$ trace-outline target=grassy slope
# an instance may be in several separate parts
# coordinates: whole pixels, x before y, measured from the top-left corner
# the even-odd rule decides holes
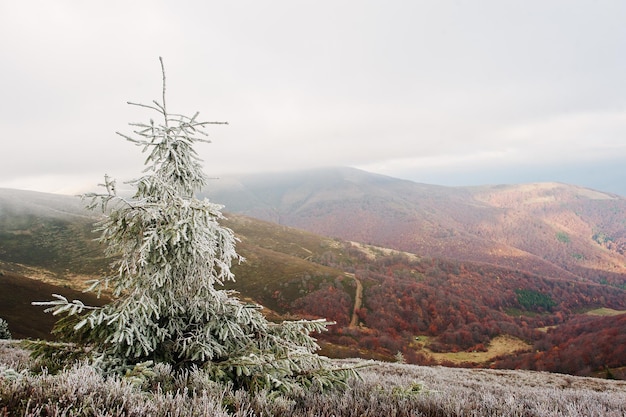
[[[599,308],[597,309],[591,310],[587,312],[586,313],[586,314],[594,316],[614,316],[624,314],[626,313],[626,311],[620,310],[616,310],[608,308]]]
[[[50,299],[53,292],[94,303],[93,298],[80,293],[86,281],[103,275],[109,262],[103,255],[103,247],[93,240],[96,235],[91,232],[96,216],[80,208],[80,200],[75,198],[12,190],[0,190],[0,275],[0,316],[9,321],[12,332],[18,337],[47,337],[54,319],[40,311],[44,308],[31,306],[30,301]],[[261,303],[275,312],[286,313],[291,303],[298,295],[297,285],[288,286],[289,280],[298,283],[305,279],[315,287],[342,274],[342,270],[321,265],[310,260],[334,249],[334,241],[308,233],[234,215],[225,224],[233,228],[241,241],[238,247],[239,252],[247,261],[233,268],[238,282],[227,284],[227,288],[234,288],[246,297]],[[272,297],[277,290],[281,290],[282,300]]]
[[[50,331],[56,321],[56,317],[43,312],[44,308],[31,306],[31,301],[46,301],[52,299],[51,294],[58,294],[70,299],[80,299],[91,305],[101,305],[104,299],[98,299],[92,295],[83,293],[66,287],[62,287],[8,272],[2,272],[0,276],[0,317],[4,318],[9,324],[9,330],[14,338],[28,338],[51,339]]]
[[[626,198],[571,185],[553,183],[472,187],[443,187],[416,183],[349,169],[335,169],[295,173],[291,176],[241,177],[236,187],[214,190],[212,195],[231,211],[269,220],[322,235],[363,242],[432,257],[491,263],[538,274],[574,280],[582,279],[624,285],[626,236]]]
[[[228,224],[242,240],[239,246],[240,253],[247,258],[247,262],[234,268],[238,281],[228,286],[240,290],[243,296],[253,299],[281,315],[292,312],[294,303],[299,298],[324,285],[335,285],[353,298],[356,289],[351,278],[337,285],[337,278],[356,268],[373,271],[374,265],[367,264],[381,258],[393,257],[393,252],[353,244],[354,251],[363,254],[356,259],[348,250],[345,243],[298,230],[236,215],[229,215]],[[85,279],[104,269],[107,262],[100,254],[102,249],[91,241],[90,224],[94,221],[78,209],[72,211],[64,210],[63,201],[56,199],[50,211],[46,205],[45,198],[33,208],[26,196],[22,196],[24,210],[13,200],[9,210],[4,206],[0,216],[0,269],[8,276],[24,275],[45,280],[58,286],[80,289]],[[37,299],[49,299],[49,293],[60,292],[58,288],[47,287],[37,293],[26,283],[21,291],[9,286],[9,281],[0,277],[1,292],[13,300],[22,299],[23,313],[29,320],[18,320],[28,324],[33,333],[21,329],[14,334],[36,337],[46,334],[51,322],[50,317],[29,319],[33,309],[28,303]],[[451,288],[462,284],[469,278],[447,271]],[[430,355],[439,360],[458,362],[460,352]],[[10,323],[16,319],[9,309],[0,312]],[[379,285],[374,279],[364,280],[366,291],[373,285]],[[359,351],[360,355],[367,357],[381,357],[366,351]],[[391,278],[397,272],[383,265],[382,269],[387,270]],[[330,346],[325,352],[339,352],[339,348]],[[81,293],[70,297],[86,299]],[[480,355],[476,357],[472,359],[481,359],[489,355]],[[419,274],[431,273],[426,269]],[[409,260],[418,261],[413,255]],[[487,271],[487,282],[491,273]],[[394,351],[387,356],[393,358]],[[473,279],[479,278],[475,273]]]
[[[457,365],[461,365],[466,363],[483,364],[489,365],[495,358],[508,355],[514,352],[526,352],[532,350],[532,345],[520,339],[505,335],[494,337],[485,351],[457,352],[450,352],[444,353],[434,352],[428,348],[429,337],[421,336],[419,341],[415,341],[414,348],[418,351],[423,352],[429,357],[440,363],[451,363]]]
[[[626,414],[626,382],[526,371],[456,369],[443,367],[427,367],[369,361],[361,373],[361,379],[351,381],[348,390],[320,393],[315,389],[308,389],[298,395],[269,395],[265,392],[249,393],[210,383],[200,373],[176,378],[162,372],[145,383],[143,391],[137,386],[111,378],[104,379],[91,369],[84,366],[71,369],[58,375],[35,375],[25,373],[33,365],[22,350],[7,342],[0,342],[0,411],[5,415],[102,415],[121,416],[160,415],[195,416],[200,415],[231,416],[269,415],[278,417],[323,416],[391,416],[404,417],[419,415],[426,417],[471,415],[488,416],[569,416],[574,417],[591,416],[618,417]],[[24,373],[17,377],[5,371],[7,366]],[[342,365],[363,365],[363,361],[341,361]],[[163,387],[166,391],[150,391],[151,386]]]

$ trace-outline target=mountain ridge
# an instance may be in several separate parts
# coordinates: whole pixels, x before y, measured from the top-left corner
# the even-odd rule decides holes
[[[358,230],[362,240],[331,237],[226,211],[225,223],[241,240],[237,249],[248,261],[232,268],[238,281],[227,287],[239,291],[243,299],[263,304],[274,318],[325,317],[338,323],[320,337],[326,355],[337,357],[367,357],[391,360],[400,351],[410,363],[500,367],[538,369],[588,375],[609,366],[615,375],[626,363],[621,351],[607,347],[621,344],[620,328],[626,308],[625,274],[610,268],[617,263],[624,264],[624,222],[623,198],[583,188],[556,183],[452,189],[407,182],[350,170],[326,173],[321,186],[308,174],[284,179],[287,188],[273,188],[256,176],[267,210],[272,202],[286,202],[277,213],[289,218],[343,231]],[[104,274],[108,264],[91,231],[96,218],[81,208],[80,198],[0,189],[0,273],[47,279],[59,287],[79,288],[86,278]],[[373,241],[380,230],[400,246],[419,243],[424,250],[390,248]],[[495,356],[490,349],[503,340],[511,340],[511,353],[525,345],[528,352]],[[586,311],[616,310],[618,318],[588,317]],[[583,362],[556,355],[561,351],[585,353]],[[252,192],[243,185],[237,188],[240,197]],[[362,305],[357,305],[359,283]],[[217,196],[210,199],[223,203]]]
[[[569,279],[618,280],[626,271],[622,250],[615,249],[626,244],[626,228],[620,213],[626,212],[626,197],[562,183],[536,183],[513,185],[492,185],[465,187],[448,187],[416,183],[349,168],[334,168],[329,170],[300,171],[287,176],[286,180],[275,174],[237,177],[235,188],[224,187],[207,190],[205,195],[225,205],[226,210],[336,238],[367,243],[422,255],[488,263],[505,264],[513,268],[521,265],[530,272],[565,276]],[[603,234],[613,244],[603,246],[594,239],[595,234]]]

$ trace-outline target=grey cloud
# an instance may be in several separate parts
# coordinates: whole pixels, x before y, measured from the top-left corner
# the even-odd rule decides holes
[[[12,155],[0,169],[0,185],[38,187],[32,178],[99,178],[105,172],[133,177],[142,159],[137,150],[116,136],[114,131],[127,131],[127,123],[150,117],[125,105],[126,100],[145,102],[160,97],[159,54],[165,57],[168,74],[168,102],[174,111],[189,113],[199,110],[207,120],[228,120],[231,125],[210,130],[214,143],[199,149],[211,175],[330,165],[353,165],[404,173],[413,162],[431,183],[447,183],[459,172],[475,182],[489,179],[489,172],[458,167],[482,165],[512,182],[541,177],[604,185],[615,173],[601,167],[613,167],[611,158],[626,156],[620,145],[626,131],[626,84],[622,79],[626,69],[626,4],[620,1],[527,1],[345,2],[240,1],[234,2],[136,2],[78,3],[68,0],[51,3],[43,1],[5,2],[0,7],[0,89],[0,118],[3,154]],[[555,171],[550,167],[578,164],[597,167],[587,178],[574,168]],[[49,181],[41,181],[41,190],[50,190]],[[498,157],[507,163],[498,167]]]

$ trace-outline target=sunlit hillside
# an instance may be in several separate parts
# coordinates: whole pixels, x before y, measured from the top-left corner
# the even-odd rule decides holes
[[[266,175],[244,176],[212,184],[207,190],[208,195],[225,204],[227,210],[328,236],[386,247],[430,257],[488,263],[542,275],[573,280],[580,279],[626,286],[626,198],[573,185],[553,183],[472,187],[445,187],[417,183],[346,168],[295,172],[290,175]]]
[[[546,254],[535,270],[523,266],[510,267],[508,252],[492,252],[493,258],[474,261],[454,258],[455,252],[439,257],[321,236],[290,227],[230,213],[225,224],[234,230],[240,240],[238,250],[247,260],[233,269],[237,280],[227,286],[239,291],[244,299],[262,304],[268,317],[275,321],[286,317],[327,318],[337,323],[319,337],[323,354],[338,358],[360,357],[394,361],[400,353],[408,363],[490,368],[521,368],[605,377],[624,378],[626,354],[615,347],[626,346],[623,321],[626,317],[626,292],[623,287],[624,275],[601,269],[595,270],[601,279],[583,278],[576,269],[560,273],[566,268],[548,260],[551,246],[572,247],[584,230],[579,221],[566,230],[569,241],[557,233],[545,242]],[[0,288],[5,300],[0,305],[0,317],[7,319],[10,327],[18,337],[47,337],[54,320],[29,303],[48,299],[53,292],[95,303],[80,292],[88,279],[105,274],[109,264],[91,231],[98,214],[84,211],[79,198],[0,189]],[[607,204],[620,205],[622,200],[572,187],[563,185],[565,191],[578,190],[584,207],[599,205],[594,218],[589,210],[584,224],[605,230],[606,240],[591,236],[589,246],[615,260],[620,257],[619,212],[614,208],[613,217],[605,216]],[[488,187],[453,192],[474,198],[489,201],[491,213],[500,206],[533,206],[546,199],[546,191],[559,198],[560,185]],[[504,229],[496,220],[483,222],[482,233],[511,252],[510,241],[522,246],[525,229],[512,222]],[[565,207],[564,214],[540,215],[540,231],[549,219],[560,228],[572,213]],[[436,193],[424,202],[451,201],[443,187],[438,198]],[[455,235],[472,236],[453,230],[452,236],[440,238],[442,252]],[[425,211],[439,222],[448,221],[437,210]],[[469,253],[481,245],[474,240],[466,248]],[[538,194],[541,198],[519,200],[520,196]],[[586,313],[613,311],[613,316]],[[527,253],[519,259],[540,259]],[[382,177],[382,184],[395,181]],[[360,213],[352,217],[357,224]]]

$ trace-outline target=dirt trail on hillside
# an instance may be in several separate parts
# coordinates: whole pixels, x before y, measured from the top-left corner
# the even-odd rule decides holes
[[[363,295],[363,287],[361,281],[357,278],[356,278],[355,274],[350,273],[346,273],[346,275],[354,279],[356,284],[355,302],[351,319],[349,326],[353,328],[358,326],[359,321],[358,314],[358,310],[361,308]]]

